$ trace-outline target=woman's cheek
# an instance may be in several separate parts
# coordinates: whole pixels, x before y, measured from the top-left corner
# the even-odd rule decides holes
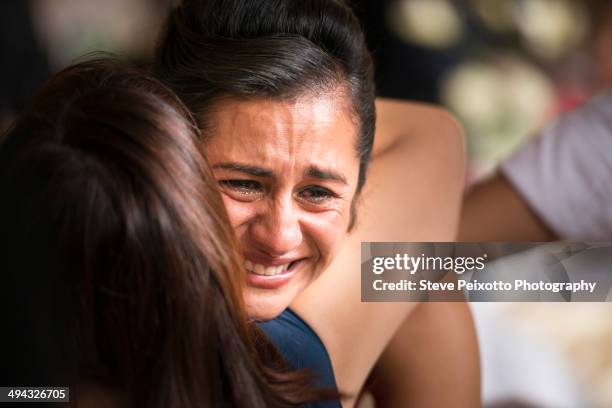
[[[304,232],[316,246],[321,256],[322,260],[327,264],[335,254],[343,239],[348,225],[348,218],[342,212],[332,211],[312,214],[308,216],[307,228]]]
[[[240,202],[233,199],[225,194],[222,194],[223,201],[232,226],[237,230],[240,226],[248,224],[249,220],[255,216],[255,209],[251,203]]]

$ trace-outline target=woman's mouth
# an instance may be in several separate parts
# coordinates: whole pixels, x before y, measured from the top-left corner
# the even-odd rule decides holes
[[[246,260],[244,266],[248,273],[247,276],[247,282],[250,286],[265,289],[276,289],[288,283],[296,273],[303,262],[303,259],[299,259],[284,264],[276,265],[266,265]]]

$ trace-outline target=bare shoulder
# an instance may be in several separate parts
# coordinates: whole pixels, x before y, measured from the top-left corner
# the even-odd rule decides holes
[[[398,134],[409,134],[418,139],[429,131],[436,132],[440,138],[457,143],[455,147],[463,147],[463,128],[456,118],[448,111],[438,106],[422,103],[384,98],[378,98],[376,102],[377,116],[377,144],[381,138],[383,142],[398,139]]]
[[[373,163],[394,160],[386,155],[392,155],[404,159],[405,163],[396,165],[396,170],[409,172],[413,179],[424,179],[431,176],[438,177],[448,177],[456,180],[463,188],[465,160],[464,134],[462,126],[450,112],[442,108],[426,104],[386,99],[377,99],[377,125],[376,138],[373,154]],[[376,182],[379,175],[375,174],[368,180]]]
[[[385,99],[379,99],[377,103],[377,130],[372,162],[360,204],[358,234],[362,234],[363,241],[449,241],[455,238],[465,174],[464,136],[462,127],[452,114],[441,108],[425,104]]]

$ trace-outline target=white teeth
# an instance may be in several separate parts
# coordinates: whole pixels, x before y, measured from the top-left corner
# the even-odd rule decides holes
[[[244,264],[245,268],[246,269],[251,272],[258,275],[268,276],[272,276],[280,274],[285,272],[289,268],[290,263],[285,264],[276,266],[269,266],[267,267],[261,264],[257,264],[250,261],[246,260]]]

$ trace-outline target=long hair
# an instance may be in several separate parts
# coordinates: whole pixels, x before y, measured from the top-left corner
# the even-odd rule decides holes
[[[202,154],[197,127],[177,97],[156,80],[110,59],[98,59],[71,66],[53,77],[0,143],[0,221],[3,239],[1,250],[3,333],[13,337],[15,352],[3,360],[3,376],[10,372],[12,385],[93,383],[111,388],[131,406],[162,407],[294,407],[315,397],[304,388],[304,377],[287,373],[274,348],[256,328],[247,324],[240,289],[245,279],[240,254],[217,187]]]

